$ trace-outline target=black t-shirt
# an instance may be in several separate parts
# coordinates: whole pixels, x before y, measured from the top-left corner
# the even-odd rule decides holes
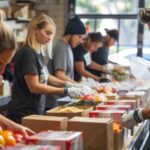
[[[27,45],[22,48],[23,49],[18,50],[15,56],[14,63],[14,69],[15,67],[14,74],[14,79],[13,83],[11,99],[12,99],[9,105],[7,116],[16,122],[20,123],[22,117],[32,114],[42,114],[45,108],[45,104],[44,95],[36,94],[31,93],[25,81],[25,80],[24,76],[30,74],[39,76],[39,82],[42,83],[47,83],[48,74],[44,60],[43,56],[40,54],[38,54],[32,49],[28,46]]]
[[[101,65],[104,65],[108,63],[108,61],[109,49],[104,45],[103,47],[99,48],[96,52],[92,53],[92,60]],[[95,70],[88,68],[89,71],[97,76],[100,76],[102,72],[100,71]]]
[[[75,62],[80,61],[84,62],[84,66],[86,70],[88,68],[86,67],[87,65],[84,57],[88,52],[81,44],[79,45],[75,48],[73,50],[74,60]],[[77,81],[81,81],[81,76],[76,70],[77,69],[73,69],[75,70],[74,77],[74,80]]]

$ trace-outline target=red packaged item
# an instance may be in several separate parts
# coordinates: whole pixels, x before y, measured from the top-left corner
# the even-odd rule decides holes
[[[137,102],[137,100],[111,100],[109,101],[105,101],[104,104],[109,105],[130,105],[131,107],[131,109],[136,109],[138,107]]]
[[[2,150],[61,150],[60,146],[56,146],[44,145],[17,145],[19,146],[15,146],[11,147],[13,146],[9,147],[11,146],[3,148]]]
[[[129,105],[98,105],[96,108],[96,110],[125,110],[127,112],[131,110],[131,106]]]
[[[96,111],[89,112],[89,117],[94,118],[112,118],[114,122],[120,122],[121,118],[121,116],[127,111],[121,110],[94,110]]]
[[[47,131],[43,131],[31,136],[25,140],[25,143],[28,144],[46,145],[53,145],[60,146],[61,148],[61,150],[83,150],[83,143],[82,136],[82,132],[63,131],[55,131],[49,130]]]

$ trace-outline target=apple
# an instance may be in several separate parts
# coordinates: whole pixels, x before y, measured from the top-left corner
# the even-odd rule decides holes
[[[94,96],[90,95],[84,95],[82,98],[82,100],[89,100],[94,101]]]

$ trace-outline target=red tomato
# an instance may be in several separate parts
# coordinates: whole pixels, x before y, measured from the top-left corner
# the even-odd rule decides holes
[[[84,95],[82,98],[82,100],[89,100],[94,101],[94,97],[91,95]]]
[[[116,88],[112,88],[112,93],[116,93],[117,91],[117,89]]]
[[[24,139],[23,135],[20,133],[14,133],[13,135],[17,143],[20,142],[22,142]]]

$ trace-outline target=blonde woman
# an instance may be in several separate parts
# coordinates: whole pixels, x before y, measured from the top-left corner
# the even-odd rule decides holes
[[[72,87],[70,88],[64,88],[65,82],[51,75],[49,75],[41,50],[43,50],[43,47],[51,43],[55,34],[56,27],[53,21],[49,16],[42,14],[41,14],[32,19],[30,23],[29,24],[26,41],[24,46],[19,50],[17,52],[15,56],[14,67],[15,67],[13,87],[12,90],[11,103],[10,103],[7,115],[8,117],[16,122],[21,123],[21,118],[28,115],[33,114],[42,114],[44,113],[45,105],[45,95],[52,95],[50,94],[60,95],[67,94],[72,97],[80,95],[82,90],[81,88]],[[46,84],[48,83],[49,85]]]
[[[2,75],[4,71],[5,67],[11,60],[15,52],[15,39],[13,31],[10,28],[4,21],[2,16],[0,15],[1,16],[0,21],[0,73],[1,79],[0,84],[2,84]],[[0,127],[3,129],[8,129],[14,132],[19,132],[23,134],[26,137],[31,134],[34,134],[34,132],[29,129],[14,122],[8,119],[1,115],[0,116]]]

